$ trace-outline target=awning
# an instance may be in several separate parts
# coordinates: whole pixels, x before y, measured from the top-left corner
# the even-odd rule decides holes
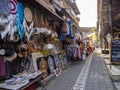
[[[58,15],[53,8],[52,5],[49,4],[49,5],[44,2],[46,1],[40,0],[34,0],[39,3],[39,5],[43,7],[45,9],[44,12],[46,11],[47,14],[52,17],[54,15],[53,19],[54,17],[55,19],[63,21],[63,18]],[[52,14],[52,15],[51,16],[51,14]]]

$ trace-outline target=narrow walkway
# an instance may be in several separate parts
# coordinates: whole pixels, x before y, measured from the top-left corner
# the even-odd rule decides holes
[[[90,69],[89,74],[87,81],[86,89],[84,90],[115,90],[113,83],[111,79],[107,70],[107,66],[106,66],[104,61],[96,51],[93,56],[93,59],[92,60]]]
[[[97,52],[94,52],[94,54],[89,56],[87,60],[82,61],[78,63],[74,63],[74,62],[70,64],[68,68],[64,71],[63,72],[60,76],[56,77],[55,79],[49,82],[49,83],[46,87],[47,90],[115,90],[114,87],[114,86],[109,76],[109,73],[107,72],[107,68],[104,62],[104,61]],[[37,90],[41,90],[39,87]]]
[[[47,85],[46,89],[49,90],[71,90],[71,89],[75,82],[78,77],[79,74],[81,70],[84,65],[85,61],[80,61],[78,62],[71,62],[71,63],[68,68],[64,71],[63,72],[60,76],[57,77]]]
[[[47,86],[45,88],[48,90],[71,90],[72,87],[75,83],[76,79],[77,79],[80,72],[83,66],[84,66],[85,60],[82,60],[78,62],[71,62],[67,69],[65,71],[64,70],[60,76],[54,78],[53,80],[49,82]],[[40,88],[36,89],[39,90],[43,90]]]

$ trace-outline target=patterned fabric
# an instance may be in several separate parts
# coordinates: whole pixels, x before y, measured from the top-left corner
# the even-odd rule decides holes
[[[48,66],[50,74],[54,73],[55,67],[55,65],[52,57],[50,56],[49,55],[47,62],[48,60]]]
[[[22,59],[21,64],[21,72],[24,71],[28,71],[30,67],[31,62],[29,58],[30,57]]]

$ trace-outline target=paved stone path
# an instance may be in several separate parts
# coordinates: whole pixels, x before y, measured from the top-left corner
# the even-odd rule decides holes
[[[87,81],[86,89],[84,90],[115,90],[113,83],[109,75],[107,68],[107,66],[106,66],[104,61],[96,51],[93,56],[93,59],[92,60],[90,69],[89,74]]]
[[[114,87],[113,83],[109,76],[109,73],[107,72],[107,68],[104,62],[104,61],[97,52],[94,52],[93,56],[91,55],[89,56],[87,60],[80,61],[79,63],[72,62],[68,67],[61,75],[57,77],[53,80],[49,82],[49,83],[46,87],[47,90],[117,90]],[[39,87],[37,90],[41,90]]]
[[[92,55],[90,55],[86,62],[79,75],[74,86],[73,86],[71,90],[85,90],[86,85],[87,81],[86,83],[87,80],[90,68],[93,54],[92,52]]]

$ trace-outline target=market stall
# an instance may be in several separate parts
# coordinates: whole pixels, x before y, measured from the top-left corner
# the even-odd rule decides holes
[[[44,10],[48,9],[41,6],[38,2],[34,1],[29,2],[25,1],[8,0],[2,1],[0,1],[0,3],[6,4],[7,11],[3,6],[1,6],[0,11],[4,11],[3,12],[0,16],[0,83],[0,88],[11,89],[16,89],[14,90],[21,89],[26,89],[33,85],[33,90],[35,89],[35,85],[34,84],[42,78],[46,78],[47,77],[51,74],[55,74],[57,76],[60,74],[63,68],[67,63],[66,61],[64,52],[62,48],[62,43],[60,39],[59,38],[59,30],[61,30],[60,26],[62,22],[61,18],[58,17],[57,14],[51,13],[49,12],[51,16],[49,16],[47,11],[44,11]],[[7,5],[11,5],[8,9]],[[55,18],[52,17],[56,16],[55,17]],[[36,6],[35,8],[33,7]],[[43,14],[42,11],[44,12]]]

